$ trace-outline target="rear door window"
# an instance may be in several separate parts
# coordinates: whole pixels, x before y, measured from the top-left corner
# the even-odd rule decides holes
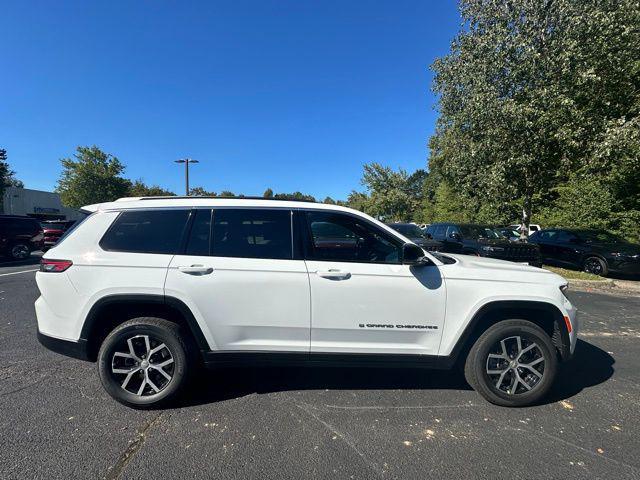
[[[213,234],[211,252],[212,256],[227,257],[278,259],[292,259],[292,214],[290,210],[246,209],[234,209],[215,209],[213,216]]]
[[[178,252],[190,210],[147,210],[145,211],[125,211],[120,214],[106,233],[100,242],[100,246],[105,250],[112,251],[158,254],[174,254]]]
[[[199,209],[195,211],[195,218],[194,218],[185,252],[186,255],[203,256],[210,255],[210,240],[211,222],[212,210],[208,209]]]

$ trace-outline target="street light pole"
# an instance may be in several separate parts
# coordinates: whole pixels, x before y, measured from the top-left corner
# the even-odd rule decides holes
[[[198,163],[200,162],[197,160],[192,159],[188,158],[184,158],[186,159],[181,159],[173,161],[176,163],[185,164],[185,196],[189,196],[190,191],[189,186],[189,164]]]

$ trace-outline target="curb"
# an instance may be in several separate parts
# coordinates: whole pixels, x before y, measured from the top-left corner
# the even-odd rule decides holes
[[[640,283],[631,281],[608,279],[604,279],[599,281],[572,279],[568,280],[570,289],[574,287],[579,290],[604,290],[606,291],[623,293],[640,296]]]

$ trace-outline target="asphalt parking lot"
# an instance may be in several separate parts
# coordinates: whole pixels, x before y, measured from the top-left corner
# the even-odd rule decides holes
[[[102,390],[94,364],[63,357],[43,349],[36,340],[33,303],[38,296],[32,263],[0,267],[0,478],[150,479],[207,478],[461,478],[640,478],[640,298],[573,291],[570,295],[581,312],[582,335],[574,362],[564,369],[552,397],[543,405],[520,410],[494,407],[472,392],[458,373],[415,370],[354,369],[243,369],[209,372],[198,377],[186,404],[174,409],[138,412],[117,404]]]

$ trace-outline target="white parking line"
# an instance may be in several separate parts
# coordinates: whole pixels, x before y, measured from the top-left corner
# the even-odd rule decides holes
[[[5,276],[18,274],[32,272],[38,271],[40,269],[32,269],[28,270],[15,272],[5,273],[0,274],[0,276]]]

